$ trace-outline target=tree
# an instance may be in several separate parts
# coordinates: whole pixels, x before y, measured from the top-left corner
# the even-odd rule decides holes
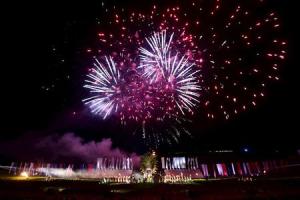
[[[147,182],[153,182],[153,177],[155,173],[156,175],[157,169],[157,158],[155,153],[153,151],[152,153],[148,153],[144,154],[141,158],[141,170],[143,174],[146,181]]]

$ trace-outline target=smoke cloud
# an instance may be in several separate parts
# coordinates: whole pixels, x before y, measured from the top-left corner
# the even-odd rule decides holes
[[[8,156],[14,159],[18,159],[20,161],[34,161],[41,160],[51,162],[96,162],[97,158],[102,157],[132,157],[134,166],[137,166],[141,158],[135,153],[128,153],[123,151],[118,148],[113,148],[111,139],[109,138],[102,139],[100,142],[93,141],[85,142],[82,138],[77,136],[73,133],[67,133],[63,135],[53,135],[41,137],[39,138],[27,136],[26,135],[16,140],[7,142],[4,144],[0,144],[0,149],[3,155],[4,152],[6,157]]]

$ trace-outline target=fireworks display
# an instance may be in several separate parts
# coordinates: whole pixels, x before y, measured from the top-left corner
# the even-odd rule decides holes
[[[282,38],[280,20],[276,12],[269,10],[267,4],[263,1],[242,1],[232,0],[226,1],[226,8],[222,0],[204,1],[198,1],[190,1],[167,6],[152,5],[147,11],[132,10],[106,5],[106,2],[102,2],[103,11],[101,18],[97,18],[97,22],[101,30],[98,34],[99,42],[96,49],[87,49],[87,53],[96,52],[98,57],[105,61],[95,60],[94,68],[90,72],[84,86],[90,90],[91,96],[84,101],[94,113],[101,115],[104,119],[111,115],[117,115],[123,125],[134,123],[140,124],[143,130],[147,127],[161,127],[165,130],[173,129],[168,133],[173,136],[180,135],[183,127],[182,119],[187,120],[194,114],[205,117],[212,120],[223,119],[227,120],[240,113],[256,106],[268,91],[268,85],[273,81],[279,80],[279,69],[286,57],[287,42]],[[155,140],[160,137],[157,131],[151,131],[156,133]]]
[[[122,124],[125,125],[134,122],[140,125],[138,129],[146,139],[152,143],[158,143],[166,138],[167,142],[177,141],[182,133],[190,134],[187,130],[183,128],[183,123],[189,120],[185,119],[186,111],[193,114],[193,110],[199,102],[200,92],[201,88],[197,76],[199,70],[195,69],[194,64],[189,62],[187,56],[179,56],[178,51],[173,55],[169,47],[172,41],[172,33],[167,41],[167,32],[163,31],[158,33],[154,33],[150,38],[146,38],[151,50],[144,48],[140,48],[140,56],[141,60],[140,64],[135,71],[126,69],[124,70],[119,69],[117,63],[110,57],[104,57],[102,62],[95,58],[94,67],[87,76],[84,87],[90,90],[91,97],[83,100],[90,108],[92,112],[101,116],[104,120],[110,115],[115,115],[119,117]],[[161,135],[161,130],[163,130],[165,136]],[[150,131],[151,134],[146,134]],[[155,129],[150,127],[156,127]]]

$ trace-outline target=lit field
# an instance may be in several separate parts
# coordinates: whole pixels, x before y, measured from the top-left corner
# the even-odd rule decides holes
[[[206,181],[202,179],[193,184],[101,184],[95,180],[69,180],[55,179],[48,181],[43,177],[33,177],[28,178],[20,177],[6,177],[2,176],[0,180],[0,199],[29,199],[33,200],[38,199],[72,199],[76,200],[87,199],[93,199],[97,200],[104,199],[165,199],[226,199],[230,200],[241,199],[300,199],[300,179],[269,179],[252,181],[246,182],[235,179],[219,180],[214,180]]]
[[[4,180],[9,181],[42,181],[46,180],[46,177],[42,176],[32,176],[28,177],[20,176],[7,176],[3,175],[1,176],[0,174],[0,180],[2,181],[6,181]]]

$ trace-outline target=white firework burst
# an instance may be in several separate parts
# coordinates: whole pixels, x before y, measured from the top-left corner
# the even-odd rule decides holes
[[[112,113],[117,111],[119,106],[118,95],[120,92],[119,86],[120,82],[120,71],[116,67],[115,63],[111,57],[105,57],[105,64],[101,63],[98,59],[95,58],[94,67],[91,72],[86,76],[89,77],[85,80],[86,84],[82,87],[88,88],[90,93],[92,94],[91,97],[84,99],[83,102],[89,106],[92,112],[96,114],[101,115],[103,119],[104,119]]]
[[[201,88],[199,84],[198,78],[197,74],[201,71],[195,69],[195,64],[189,62],[189,59],[185,56],[180,56],[178,52],[173,56],[170,47],[171,46],[174,33],[173,32],[167,41],[167,31],[163,31],[159,33],[154,33],[151,37],[146,39],[147,42],[150,47],[150,51],[145,48],[140,48],[141,56],[140,54],[141,64],[138,68],[143,70],[142,75],[145,77],[150,79],[150,83],[154,83],[162,80],[166,82],[176,94],[175,103],[180,110],[184,115],[184,109],[190,111],[199,103],[199,100]]]
[[[141,56],[140,54],[140,59],[142,64],[137,68],[139,68],[144,70],[143,76],[147,77],[145,78],[150,78],[151,83],[157,80],[161,74],[165,77],[165,76],[163,68],[164,64],[163,62],[165,61],[167,57],[167,53],[169,52],[170,46],[174,33],[172,33],[168,41],[165,40],[167,40],[167,36],[166,31],[163,31],[159,33],[155,33],[150,37],[145,39],[150,47],[151,50],[147,50],[146,48],[140,48]]]

